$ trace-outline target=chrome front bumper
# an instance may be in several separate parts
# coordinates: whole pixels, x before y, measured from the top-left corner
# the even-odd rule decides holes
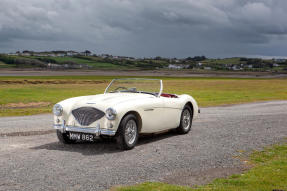
[[[55,124],[53,125],[54,129],[60,130],[63,133],[67,131],[84,133],[93,134],[97,136],[104,135],[110,136],[114,136],[116,133],[116,131],[115,130],[101,129],[99,124],[94,128],[84,128],[71,126],[67,126],[62,124]]]

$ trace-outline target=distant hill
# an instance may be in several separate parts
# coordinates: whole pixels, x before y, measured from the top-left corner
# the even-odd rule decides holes
[[[74,51],[64,51],[40,52],[23,51],[22,53],[18,52],[14,54],[0,54],[0,68],[44,68],[53,70],[68,69],[102,69],[125,70],[141,70],[145,69],[150,70],[164,69],[179,70],[199,70],[197,71],[206,70],[231,71],[287,71],[287,60],[283,59],[271,59],[249,58],[239,58],[239,57],[219,59],[211,59],[204,56],[199,56],[184,58],[185,59],[154,57],[156,58],[138,58],[119,56],[114,56],[105,54],[103,55],[92,55],[90,51],[85,51],[81,53],[78,53]]]

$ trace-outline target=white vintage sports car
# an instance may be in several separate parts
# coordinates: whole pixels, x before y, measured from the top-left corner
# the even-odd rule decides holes
[[[172,129],[176,129],[178,133],[184,134],[190,131],[193,119],[198,115],[199,111],[197,103],[191,95],[179,95],[162,93],[163,89],[162,80],[156,79],[146,79],[130,78],[128,79],[114,79],[108,86],[103,94],[77,97],[67,99],[58,103],[53,107],[54,119],[54,127],[57,131],[57,135],[60,142],[67,144],[79,141],[93,141],[98,138],[105,137],[115,137],[117,141],[117,145],[122,149],[132,149],[136,144],[140,134],[151,133],[156,133]]]

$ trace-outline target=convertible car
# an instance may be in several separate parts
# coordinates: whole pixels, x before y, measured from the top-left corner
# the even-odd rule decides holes
[[[53,107],[54,119],[54,127],[57,131],[57,135],[60,142],[67,144],[75,143],[78,141],[94,141],[99,138],[111,137],[115,138],[119,147],[126,150],[133,148],[136,144],[140,134],[158,133],[172,129],[176,129],[179,134],[186,134],[191,130],[192,120],[197,117],[199,111],[197,103],[192,96],[186,94],[180,95],[163,93],[163,85],[162,80],[156,79],[140,79],[131,78],[127,79],[113,79],[103,94],[77,97],[67,99],[58,103]]]

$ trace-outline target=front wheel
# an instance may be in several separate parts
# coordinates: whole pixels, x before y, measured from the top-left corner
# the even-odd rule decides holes
[[[138,125],[137,118],[132,114],[127,114],[129,115],[125,116],[121,122],[116,136],[117,144],[120,149],[127,150],[134,148],[137,142],[139,134],[138,129]]]
[[[190,107],[191,106],[186,105],[185,106],[182,111],[180,125],[177,129],[178,133],[183,134],[187,134],[191,129],[193,115],[192,110]]]

